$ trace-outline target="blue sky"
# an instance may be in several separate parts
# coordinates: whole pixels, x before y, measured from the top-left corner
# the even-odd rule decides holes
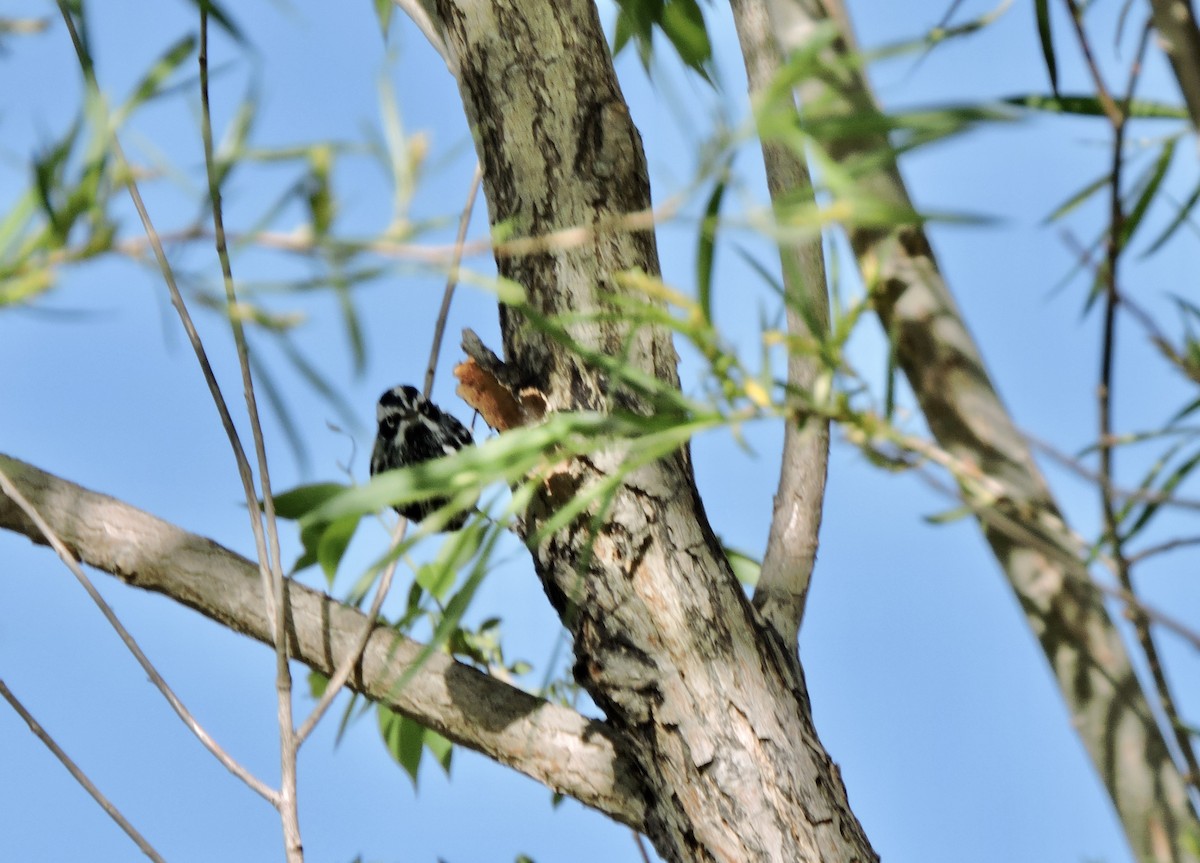
[[[844,774],[853,805],[877,850],[888,861],[1128,861],[1124,840],[1024,620],[972,523],[932,526],[921,518],[952,507],[915,477],[883,474],[840,441],[833,450],[819,564],[800,643],[819,733]],[[253,551],[232,459],[192,357],[154,272],[128,260],[106,260],[64,272],[60,286],[29,309],[3,309],[0,320],[0,450],[124,500],[248,555]],[[909,156],[903,168],[921,207],[995,215],[994,226],[934,228],[938,256],[1007,403],[1023,428],[1065,450],[1078,450],[1093,437],[1097,322],[1082,316],[1082,283],[1054,291],[1074,259],[1045,214],[1105,168],[1108,136],[1098,121],[1031,119],[980,130]],[[5,599],[0,605],[0,675],[169,861],[280,859],[279,824],[271,808],[233,779],[192,740],[62,567],[45,550],[6,534],[0,540]],[[253,79],[262,100],[252,143],[265,148],[329,138],[356,140],[379,126],[378,81],[390,80],[408,133],[427,135],[431,158],[412,205],[415,219],[450,217],[465,197],[475,160],[453,82],[408,23],[397,19],[385,48],[368,1],[340,4],[257,4],[235,11],[255,50],[251,59],[215,39],[214,122],[223,129]],[[639,860],[629,831],[568,801],[554,810],[545,788],[461,750],[449,780],[427,765],[418,792],[388,757],[368,716],[334,748],[335,722],[326,722],[300,755],[301,820],[310,861],[509,861],[522,852],[540,862]],[[367,342],[367,368],[356,375],[333,300],[325,294],[265,299],[273,309],[302,308],[309,317],[294,339],[356,410],[352,429],[293,375],[269,344],[262,348],[302,423],[310,461],[304,469],[289,455],[276,420],[266,419],[276,487],[341,476],[340,463],[364,479],[375,398],[384,388],[422,375],[442,278],[416,271],[356,290]],[[277,773],[272,654],[174,604],[95,575],[98,586],[211,733],[264,778]],[[135,860],[136,850],[7,709],[0,709],[0,840],[13,860]],[[686,187],[697,169],[696,149],[719,116],[740,124],[748,111],[732,27],[719,3],[710,16],[725,93],[720,98],[664,60],[651,84],[630,53],[617,66],[648,153],[657,202]],[[875,89],[889,107],[972,101],[1047,89],[1031,8],[1023,3],[976,37],[941,46],[920,63],[905,57],[874,70]],[[78,103],[78,74],[63,26],[54,17],[47,33],[9,41],[0,60],[8,86],[0,96],[0,211],[25,187],[27,157],[64,132]],[[760,554],[766,539],[781,431],[766,424],[746,430],[749,451],[720,431],[694,441],[697,478],[713,528],[731,545]],[[99,79],[113,99],[126,92],[166,43],[193,28],[190,4],[110,0],[91,9]],[[163,153],[180,172],[145,186],[159,229],[188,222],[203,173],[192,94],[148,106],[122,138],[142,161]],[[530,686],[563,651],[560,629],[515,542],[476,600],[472,619],[502,615],[508,655],[534,663]],[[1129,428],[1153,428],[1189,397],[1130,326],[1124,333],[1117,416]],[[727,247],[718,257],[715,313],[731,339],[753,348],[770,295]],[[392,214],[388,179],[366,158],[339,167],[340,225],[377,232]],[[866,1],[851,6],[865,45],[909,38],[939,22],[944,4]],[[454,307],[434,398],[466,420],[449,374],[458,330],[469,325],[497,345],[494,303],[485,291],[463,289]],[[1164,289],[1193,295],[1192,237],[1130,271],[1149,307],[1161,310]],[[227,219],[243,226],[296,177],[282,166],[236,174],[226,192]],[[1166,609],[1197,608],[1200,588],[1181,555],[1148,569],[1147,594]],[[664,277],[683,289],[694,285],[695,223],[685,218],[659,232]],[[1060,471],[1051,471],[1061,501],[1079,531],[1090,537],[1099,523],[1094,491]],[[232,404],[240,405],[232,346],[222,321],[198,312],[201,329]],[[235,260],[235,274],[248,280],[311,274],[305,262],[249,251]],[[1163,639],[1185,713],[1200,710],[1197,657]],[[882,342],[870,324],[855,343],[854,359],[872,377],[884,368]],[[744,201],[762,203],[762,178],[752,147],[740,155]],[[178,250],[177,264],[212,281],[218,273],[211,249]],[[1088,87],[1060,21],[1064,90]],[[382,528],[366,526],[351,555],[364,562],[386,541]],[[1143,93],[1177,99],[1161,65],[1150,65]],[[1072,230],[1087,239],[1099,230],[1100,209],[1085,207]],[[1170,176],[1176,199],[1188,195],[1195,166]],[[4,14],[46,15],[52,7],[26,1]],[[1111,44],[1114,24],[1099,10],[1098,43]],[[695,386],[700,368],[684,354],[684,386]],[[980,15],[988,6],[966,2],[961,16]],[[430,242],[446,242],[451,226],[429,232]],[[485,235],[482,205],[471,234]]]

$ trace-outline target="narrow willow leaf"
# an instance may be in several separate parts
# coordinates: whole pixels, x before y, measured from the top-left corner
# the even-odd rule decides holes
[[[499,526],[491,525],[480,529],[484,531],[485,537],[475,563],[462,586],[447,603],[443,615],[436,625],[432,637],[422,648],[411,664],[390,688],[392,693],[401,691],[419,670],[432,654],[442,648],[457,629],[472,600],[488,571],[494,547],[503,532]],[[466,529],[472,529],[470,524]]]
[[[945,511],[924,516],[923,518],[927,523],[937,525],[945,524],[955,522],[974,515],[974,508],[967,506],[961,506]]]
[[[286,332],[279,336],[278,343],[288,360],[306,383],[325,400],[337,413],[342,423],[352,430],[362,431],[362,423],[355,409],[337,387],[322,374],[294,344]]]
[[[1053,41],[1052,27],[1048,0],[1035,0],[1035,9],[1039,39],[1044,61],[1054,96],[1059,97],[1057,64]]]
[[[257,351],[251,350],[248,354],[249,361],[256,387],[262,393],[280,425],[296,463],[303,471],[307,471],[311,463],[309,452],[298,422],[280,388],[277,384],[275,376],[261,359]]]
[[[705,207],[705,216],[701,223],[697,247],[697,296],[705,321],[712,323],[712,279],[721,204],[727,187],[723,172],[722,177],[715,185]]]
[[[346,489],[345,485],[327,482],[297,487],[275,495],[274,504],[277,515],[286,519],[297,520],[306,515],[339,493]]]
[[[1119,524],[1127,520],[1131,512],[1144,505],[1144,501],[1140,497],[1151,491],[1163,472],[1176,456],[1188,443],[1187,439],[1182,439],[1173,443],[1160,455],[1146,473],[1136,489],[1138,495],[1128,498],[1118,512],[1116,520]]]
[[[1168,242],[1178,229],[1189,220],[1192,211],[1200,198],[1200,184],[1197,184],[1183,204],[1177,207],[1177,212],[1170,222],[1143,253],[1140,257],[1146,258],[1152,255]]]
[[[1200,462],[1200,451],[1197,451],[1170,474],[1157,490],[1162,499],[1146,502],[1140,515],[1123,535],[1124,540],[1131,539],[1148,524],[1150,520],[1159,510],[1163,502],[1170,499],[1171,495],[1176,489],[1192,472]]]
[[[386,42],[388,36],[391,18],[394,5],[392,0],[372,0],[376,17],[380,27],[381,34]]]
[[[351,349],[355,374],[362,374],[366,367],[366,346],[360,318],[348,285],[342,277],[335,273],[332,283],[341,313],[348,343]]]
[[[113,128],[119,128],[138,107],[160,94],[164,82],[194,53],[197,43],[196,35],[188,34],[168,47],[138,83],[132,94],[114,114],[112,122]]]
[[[0,217],[0,259],[11,258],[20,239],[28,231],[38,204],[37,194],[32,188],[26,190],[17,202],[11,205],[8,211]],[[3,266],[6,271],[15,263],[8,259]]]
[[[707,70],[712,60],[712,48],[701,9],[695,0],[667,0],[661,15],[660,26],[684,63],[711,84],[712,83]]]
[[[197,8],[204,11],[231,37],[239,43],[246,44],[246,39],[231,17],[224,9],[213,0],[190,0]]]
[[[428,594],[440,602],[444,600],[448,592],[453,585],[459,573],[477,553],[484,538],[484,530],[481,522],[475,522],[449,537],[441,545],[435,560],[419,567],[416,574],[416,581]]]
[[[1095,180],[1089,183],[1071,195],[1044,218],[1042,224],[1046,225],[1059,220],[1074,210],[1102,189],[1107,188],[1111,179],[1111,173],[1106,172]]]
[[[630,426],[616,418],[598,414],[557,414],[538,426],[511,430],[476,447],[468,447],[451,456],[380,474],[372,478],[369,483],[344,489],[304,516],[302,520],[306,524],[329,522],[346,515],[362,515],[378,511],[394,505],[477,490],[482,485],[493,481],[516,482],[534,469],[547,451],[562,445],[568,455],[577,449],[585,452],[596,438]]]
[[[48,270],[37,270],[29,273],[0,280],[0,307],[25,303],[37,296],[49,290],[55,283],[52,273]]]
[[[777,276],[769,270],[747,249],[739,244],[735,246],[735,250],[742,259],[762,280],[772,291],[782,298],[785,294],[784,286]]]
[[[1144,183],[1139,183],[1142,189],[1134,205],[1121,225],[1121,230],[1117,238],[1119,247],[1124,248],[1129,242],[1140,225],[1162,183],[1173,157],[1179,138],[1170,138],[1164,144]]]
[[[1007,97],[1001,101],[1005,103],[1029,109],[1058,114],[1070,114],[1101,117],[1105,115],[1102,105],[1098,97],[1090,95],[1065,95],[1024,94]],[[1131,117],[1150,119],[1163,119],[1186,120],[1188,116],[1186,109],[1174,104],[1150,100],[1133,100],[1129,106]]]
[[[259,97],[256,87],[252,87],[239,105],[238,110],[223,137],[214,157],[216,185],[221,187],[232,171],[238,166],[247,153],[246,146],[258,115]]]

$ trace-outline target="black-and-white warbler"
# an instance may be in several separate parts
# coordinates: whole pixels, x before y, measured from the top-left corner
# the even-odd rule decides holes
[[[402,385],[389,390],[380,397],[377,407],[377,432],[370,464],[371,475],[428,461],[452,454],[473,443],[471,433],[459,420],[443,411],[427,399],[414,386]],[[448,502],[448,498],[432,498],[396,506],[396,511],[411,521],[418,522]],[[454,516],[446,525],[445,530],[458,530],[465,523],[468,513],[464,511]]]

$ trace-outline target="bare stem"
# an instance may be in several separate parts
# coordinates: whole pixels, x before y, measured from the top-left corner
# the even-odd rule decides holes
[[[399,562],[399,557],[394,557],[384,570],[354,649],[344,658],[328,681],[320,699],[295,734],[295,745],[298,749],[306,740],[349,679],[355,667],[359,664],[376,625],[382,605],[389,592],[395,571]],[[393,532],[389,551],[393,551],[404,539],[409,520],[402,517]]]
[[[130,838],[147,857],[157,863],[166,863],[150,844],[90,780],[85,774],[24,707],[0,678],[0,697],[4,698],[27,725],[35,736],[47,747],[79,783]]]
[[[281,781],[279,808],[284,833],[285,849],[289,861],[303,861],[298,814],[296,764],[297,746],[292,707],[292,679],[285,640],[287,621],[286,590],[266,450],[250,367],[248,346],[238,307],[224,227],[219,182],[216,171],[212,136],[208,68],[208,19],[206,6],[200,5],[200,40],[198,57],[202,113],[202,134],[216,248],[222,271],[228,314],[235,342],[242,379],[244,396],[254,444],[262,494],[263,515],[260,515],[252,480],[245,489],[264,587],[264,600],[273,623],[276,669],[277,712],[280,737]],[[266,537],[262,534],[265,516]]]
[[[434,337],[424,381],[423,393],[427,399],[431,394],[436,366],[458,277],[465,244],[466,235],[474,205],[482,180],[482,167],[477,164],[474,173],[468,196],[461,215],[441,306],[435,326]]]
[[[1112,161],[1109,180],[1110,223],[1107,236],[1105,264],[1102,273],[1105,301],[1102,328],[1101,368],[1097,390],[1099,437],[1099,486],[1105,530],[1112,552],[1113,566],[1122,592],[1136,598],[1131,561],[1125,550],[1113,485],[1114,470],[1113,375],[1115,362],[1117,314],[1122,303],[1118,272],[1125,246],[1125,229],[1127,221],[1121,194],[1125,139],[1132,102],[1149,42],[1150,26],[1144,24],[1138,49],[1131,65],[1124,95],[1118,102],[1109,92],[1092,54],[1089,39],[1083,25],[1082,12],[1076,0],[1066,0],[1098,97],[1113,130]],[[1200,787],[1200,767],[1187,728],[1182,721],[1169,686],[1151,628],[1151,619],[1139,603],[1129,603],[1130,614],[1137,640],[1145,658],[1162,709],[1180,754],[1188,768],[1185,779],[1194,788]]]

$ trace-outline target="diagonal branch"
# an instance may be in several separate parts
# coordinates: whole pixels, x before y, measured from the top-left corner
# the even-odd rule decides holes
[[[428,658],[400,691],[394,686],[423,650],[421,645],[380,624],[374,629],[348,687],[433,729],[454,742],[484,754],[637,830],[643,828],[644,804],[637,776],[623,752],[622,738],[604,723],[538,698],[438,653]],[[0,467],[79,559],[134,586],[166,595],[227,627],[269,645],[273,628],[262,606],[257,566],[208,539],[187,532],[111,497],[93,492],[1,454]],[[329,676],[342,658],[354,650],[367,619],[361,613],[319,592],[289,581],[287,591],[290,608],[289,656]],[[0,493],[0,527],[44,543],[42,535],[13,501]]]
[[[1073,721],[1113,801],[1138,860],[1200,860],[1184,846],[1186,834],[1200,834],[1200,826],[1183,779],[1145,697],[1119,632],[1101,601],[1073,575],[1087,576],[1052,496],[1024,439],[998,396],[977,347],[938,268],[929,240],[918,224],[893,227],[848,226],[849,237],[882,324],[894,338],[897,359],[915,393],[929,427],[941,447],[959,460],[976,465],[980,473],[1006,490],[996,507],[1029,526],[1035,541],[980,519],[981,527],[1051,665]],[[831,74],[824,80],[812,79],[803,87],[802,100],[842,115],[863,118],[879,116],[879,108],[854,59],[856,52],[843,5],[837,0],[768,0],[773,26],[783,53],[804,49],[817,28],[833,26],[837,35],[824,56]],[[891,149],[884,135],[866,133],[833,141],[828,148],[833,160],[849,163],[871,153],[878,167],[861,177],[865,192],[905,213],[913,209],[895,159],[879,158]]]
[[[814,565],[822,513],[829,448],[829,424],[825,418],[799,416],[786,423],[780,473],[768,543],[753,601],[765,620],[790,648],[795,646]],[[829,318],[825,268],[820,236],[780,244],[780,253],[787,306],[786,313],[789,334],[795,338],[823,338]],[[781,67],[763,0],[733,0],[731,6],[745,62],[751,98],[766,89]],[[812,199],[811,177],[802,158],[784,145],[763,141],[762,148],[770,196],[779,207],[785,199]],[[789,388],[800,393],[810,393],[824,367],[817,357],[790,350],[787,375]]]
[[[1150,0],[1152,22],[1159,35],[1161,44],[1169,59],[1184,98],[1194,128],[1200,129],[1200,34],[1191,0]]]

